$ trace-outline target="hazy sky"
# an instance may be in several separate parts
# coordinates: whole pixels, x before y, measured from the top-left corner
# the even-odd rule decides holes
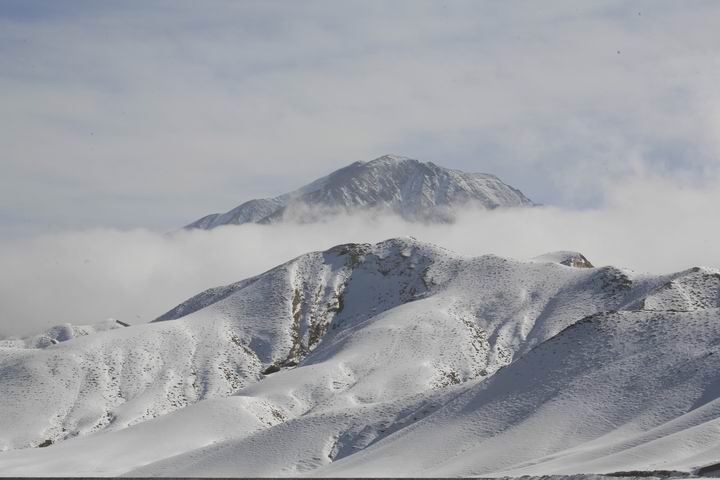
[[[467,255],[497,254],[521,259],[560,249],[581,251],[594,262],[660,273],[702,265],[720,267],[720,224],[716,223],[720,194],[720,2],[716,1],[382,1],[109,1],[0,0],[0,335],[24,334],[60,323],[92,323],[112,316],[133,323],[149,321],[200,290],[252,276],[302,253],[352,241],[379,241],[392,236],[412,235]],[[504,212],[462,212],[456,225],[426,226],[388,218],[340,217],[319,225],[240,226],[213,231],[163,234],[208,213],[227,210],[250,198],[278,195],[357,160],[367,160],[392,152],[454,168],[493,173],[548,207]]]
[[[279,194],[351,162],[394,152],[450,167],[495,173],[540,203],[581,208],[604,205],[608,184],[650,173],[695,186],[716,178],[720,148],[720,55],[720,1],[552,1],[548,2],[416,1],[171,1],[75,2],[0,0],[0,235],[15,236],[29,232],[52,232],[95,227],[171,229],[210,212],[228,209],[249,198]]]

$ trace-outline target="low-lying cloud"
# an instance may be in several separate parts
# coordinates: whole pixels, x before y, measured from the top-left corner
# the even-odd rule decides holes
[[[684,187],[659,179],[641,179],[610,189],[606,207],[590,210],[572,210],[549,207],[527,209],[486,211],[468,210],[459,213],[456,223],[435,225],[409,223],[392,216],[336,216],[322,223],[236,226],[207,231],[184,231],[167,234],[144,231],[90,230],[6,240],[0,244],[0,336],[27,334],[60,323],[91,323],[111,317],[132,323],[148,322],[200,290],[253,276],[303,253],[349,242],[374,242],[397,236],[410,235],[469,256],[491,253],[521,259],[556,250],[577,250],[585,254],[595,265],[611,265],[662,274],[699,265],[720,267],[720,245],[716,211],[720,198],[720,187],[696,188]]]

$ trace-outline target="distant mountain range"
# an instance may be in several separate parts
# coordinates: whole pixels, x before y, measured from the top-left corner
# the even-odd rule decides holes
[[[452,221],[456,208],[470,205],[490,209],[500,207],[521,207],[532,206],[533,202],[517,189],[506,184],[493,175],[481,173],[471,173],[443,168],[431,163],[393,155],[386,155],[368,162],[356,162],[289,193],[273,198],[250,200],[227,212],[208,215],[186,226],[189,229],[210,229],[223,225],[251,223],[272,223],[284,220],[311,222],[335,213],[349,213],[372,210],[395,213],[410,221]]]
[[[230,477],[505,476],[671,470],[694,472],[720,460],[720,271],[699,267],[663,276],[642,275],[614,267],[596,267],[580,253],[560,251],[522,262],[490,255],[470,259],[408,237],[374,244],[349,244],[301,256],[258,276],[199,293],[149,324],[125,326],[113,320],[93,327],[65,325],[26,339],[0,341],[0,468],[2,475]]]

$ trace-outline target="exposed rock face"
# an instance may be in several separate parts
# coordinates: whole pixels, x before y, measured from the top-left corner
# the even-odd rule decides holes
[[[455,209],[469,205],[490,209],[501,207],[524,207],[535,205],[518,190],[504,183],[492,174],[471,173],[443,168],[431,163],[393,155],[386,155],[369,162],[356,162],[315,181],[295,191],[274,198],[251,200],[223,214],[210,214],[190,224],[185,228],[211,229],[223,225],[251,223],[271,223],[287,220],[306,222],[317,221],[332,214],[364,211],[392,212],[412,221],[445,222],[454,219]]]

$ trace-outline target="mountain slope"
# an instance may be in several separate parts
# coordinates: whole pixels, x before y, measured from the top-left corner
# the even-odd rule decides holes
[[[455,208],[471,205],[487,208],[529,206],[534,204],[519,191],[505,184],[492,174],[469,173],[442,168],[430,162],[424,163],[404,157],[386,155],[369,162],[357,162],[338,170],[295,191],[275,198],[249,201],[223,214],[210,214],[190,224],[185,228],[211,229],[222,225],[250,223],[271,223],[287,219],[309,222],[335,213],[374,210],[392,212],[412,221],[451,221]]]
[[[643,276],[611,267],[579,268],[563,265],[568,256],[554,254],[523,262],[489,256],[466,258],[412,239],[394,239],[375,245],[353,244],[304,255],[259,276],[198,294],[150,324],[97,332],[39,349],[7,347],[0,351],[0,424],[6,427],[0,434],[6,449],[38,445],[49,438],[57,443],[47,448],[27,448],[0,453],[0,471],[6,474],[85,474],[294,476],[453,475],[512,473],[601,472],[668,465],[684,469],[710,463],[717,379],[714,349],[718,344],[718,271],[696,268],[668,276]],[[679,453],[665,463],[654,442],[667,442]],[[173,436],[157,448],[137,448],[157,441],[167,431]],[[93,428],[78,428],[80,418]],[[108,411],[111,421],[97,423]]]
[[[720,450],[720,388],[718,340],[720,336],[719,312],[716,308],[694,312],[621,312],[595,315],[575,324],[481,384],[474,386],[430,416],[354,456],[314,473],[319,475],[338,476],[371,475],[499,476],[593,473],[641,470],[686,470],[716,461]],[[442,444],[433,449],[423,448],[437,438],[443,438]]]
[[[260,476],[360,477],[365,476],[509,476],[655,470],[691,470],[715,462],[720,453],[718,384],[718,310],[693,312],[671,312],[667,316],[649,312],[622,312],[592,316],[570,327],[487,380],[473,381],[426,396],[401,412],[382,402],[310,413],[249,435],[241,435],[132,470],[130,475],[200,475],[227,476],[236,472]],[[289,372],[276,380],[285,382],[288,392],[297,386]],[[258,396],[260,384],[247,392]],[[678,335],[678,322],[685,328]]]

